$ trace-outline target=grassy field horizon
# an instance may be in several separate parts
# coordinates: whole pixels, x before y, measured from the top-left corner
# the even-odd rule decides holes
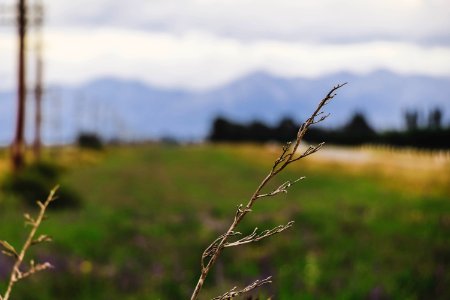
[[[235,286],[243,286],[257,279],[273,275],[273,283],[253,293],[263,299],[271,296],[280,299],[449,299],[450,237],[450,160],[448,152],[401,151],[371,147],[345,148],[326,146],[326,148],[287,169],[270,187],[303,176],[307,177],[293,186],[287,194],[261,201],[238,229],[245,234],[257,227],[263,230],[295,220],[294,226],[286,232],[259,243],[226,250],[206,283],[201,299],[217,296]],[[103,151],[90,151],[73,148],[49,149],[45,156],[63,170],[59,183],[74,190],[82,200],[80,208],[49,211],[50,220],[44,224],[42,230],[54,237],[54,242],[34,249],[33,256],[50,260],[56,268],[17,285],[14,295],[18,299],[185,299],[190,295],[200,272],[200,256],[205,247],[226,230],[239,204],[246,202],[270,168],[279,153],[280,145],[225,144],[171,145],[153,144],[134,146],[108,147]],[[22,214],[29,209],[14,195],[2,189],[0,193],[0,238],[19,246],[25,235]],[[0,290],[4,289],[9,262],[3,255],[0,259]],[[0,158],[0,173],[7,177],[8,161],[5,149]]]

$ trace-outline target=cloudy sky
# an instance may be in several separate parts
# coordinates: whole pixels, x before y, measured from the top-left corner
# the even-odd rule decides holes
[[[101,76],[111,76],[143,80],[157,86],[193,89],[205,89],[220,85],[254,71],[265,71],[276,75],[314,77],[341,71],[364,74],[381,68],[404,74],[418,74],[436,76],[450,76],[450,0],[318,0],[312,1],[290,0],[81,0],[74,1],[45,0],[46,10],[46,22],[44,30],[47,83],[77,84]],[[15,31],[13,27],[4,25],[0,29],[0,89],[12,88],[15,78],[16,50]],[[13,4],[12,0],[0,1],[4,7]],[[33,31],[30,31],[29,47],[33,45]],[[4,21],[9,12],[2,10]]]

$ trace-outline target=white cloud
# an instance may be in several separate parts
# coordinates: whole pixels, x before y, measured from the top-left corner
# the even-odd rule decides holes
[[[364,73],[379,69],[388,69],[394,72],[450,76],[450,2],[446,0],[339,0],[296,1],[292,0],[154,0],[150,1],[134,0],[79,0],[75,1],[43,0],[47,7],[45,32],[46,40],[46,78],[51,82],[77,83],[99,76],[116,76],[142,79],[148,82],[163,86],[193,88],[206,88],[224,83],[250,72],[262,70],[284,76],[317,76],[328,73],[344,71]],[[16,77],[15,66],[16,62],[14,30],[3,27],[0,31],[0,73],[2,77],[0,89],[11,87]],[[5,4],[14,4],[14,0],[5,0]]]
[[[50,30],[45,34],[46,77],[49,82],[78,83],[100,76],[114,76],[141,79],[156,85],[170,87],[180,87],[192,89],[203,89],[222,84],[248,73],[261,70],[284,76],[301,76],[314,77],[329,73],[344,71],[359,73],[365,73],[380,69],[385,69],[400,73],[439,76],[450,76],[450,47],[440,46],[428,47],[402,42],[375,42],[336,44],[326,44],[265,40],[243,41],[239,39],[220,37],[205,33],[194,32],[176,35],[168,33],[125,30],[118,30],[114,28],[98,28],[100,29]],[[2,33],[0,39],[9,45],[14,44],[15,40],[11,34]],[[14,47],[9,46],[0,55],[2,61],[7,56],[11,58]],[[2,74],[7,71],[14,79],[14,69],[7,70],[1,67]],[[2,83],[1,89],[5,87],[6,83]]]
[[[101,0],[83,0],[73,1],[47,0],[49,11],[49,24],[55,26],[116,26],[124,28],[136,28],[153,31],[160,30],[175,33],[184,33],[192,31],[207,31],[214,35],[229,36],[234,38],[287,40],[311,42],[348,42],[376,40],[401,40],[410,42],[433,43],[450,43],[450,2],[446,0],[339,0],[323,0],[307,1],[285,0],[154,0],[150,1],[134,0],[117,0],[113,1]]]

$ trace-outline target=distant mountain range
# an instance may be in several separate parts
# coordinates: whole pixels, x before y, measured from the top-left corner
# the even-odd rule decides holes
[[[119,138],[128,140],[147,139],[155,139],[166,137],[188,140],[200,140],[207,136],[213,119],[220,115],[236,121],[245,122],[257,119],[273,124],[287,116],[300,121],[305,119],[319,101],[334,84],[345,82],[350,83],[340,90],[337,97],[326,109],[332,114],[325,126],[337,126],[342,124],[355,112],[364,112],[374,128],[381,130],[388,128],[400,128],[403,123],[403,113],[408,109],[418,109],[424,115],[431,109],[438,107],[444,111],[444,122],[449,123],[450,105],[450,77],[405,76],[384,71],[378,71],[363,76],[346,73],[340,73],[315,79],[299,78],[283,78],[264,73],[254,73],[220,87],[200,92],[194,91],[158,88],[139,81],[124,80],[115,78],[100,78],[75,87],[65,86],[55,86],[48,88],[44,101],[44,119],[43,130],[45,143],[67,143],[73,141],[80,131],[96,131],[106,139]],[[9,144],[13,136],[16,105],[14,92],[0,92],[0,144]],[[31,141],[33,106],[33,101],[29,100],[30,105],[27,109],[27,139]]]

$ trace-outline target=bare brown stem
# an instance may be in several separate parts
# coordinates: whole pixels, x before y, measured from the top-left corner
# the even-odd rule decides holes
[[[271,276],[261,280],[257,280],[255,281],[251,284],[244,288],[240,290],[237,290],[236,291],[237,287],[232,288],[231,290],[227,292],[220,296],[214,298],[211,300],[226,300],[231,299],[240,295],[248,292],[265,284],[271,283]]]
[[[237,210],[233,221],[227,231],[213,242],[203,253],[201,261],[201,273],[196,286],[191,296],[191,300],[197,299],[207,276],[212,267],[220,255],[223,249],[228,246],[248,243],[241,242],[227,243],[229,237],[236,235],[235,229],[247,213],[251,212],[256,200],[263,197],[273,196],[280,193],[285,193],[292,183],[290,181],[286,182],[270,193],[262,194],[261,192],[266,185],[279,173],[290,164],[316,152],[322,147],[324,143],[314,146],[309,147],[304,153],[296,157],[297,151],[309,127],[326,119],[329,115],[324,115],[322,109],[330,100],[334,98],[336,91],[347,83],[334,86],[320,102],[315,110],[312,114],[299,128],[295,142],[289,142],[282,148],[282,152],[279,157],[275,160],[274,164],[271,170],[261,182],[244,208],[241,204]],[[282,230],[286,229],[293,224],[289,222],[287,227]],[[250,237],[257,233],[253,232]],[[229,299],[227,298],[217,298],[220,299]]]
[[[46,242],[51,240],[48,236],[44,235],[39,236],[37,239],[34,239],[35,234],[45,217],[45,212],[48,206],[55,198],[55,194],[58,188],[58,187],[53,188],[44,203],[37,201],[40,210],[36,219],[32,218],[28,213],[24,215],[26,222],[26,224],[31,225],[31,230],[19,254],[7,241],[0,241],[0,243],[4,249],[2,252],[7,255],[11,256],[15,258],[15,262],[12,269],[6,292],[3,297],[0,295],[0,300],[8,300],[10,296],[13,287],[15,283],[35,273],[52,267],[50,263],[46,262],[41,264],[35,264],[33,260],[30,263],[30,267],[28,271],[22,272],[20,268],[24,260],[26,254],[30,247],[35,244]]]

